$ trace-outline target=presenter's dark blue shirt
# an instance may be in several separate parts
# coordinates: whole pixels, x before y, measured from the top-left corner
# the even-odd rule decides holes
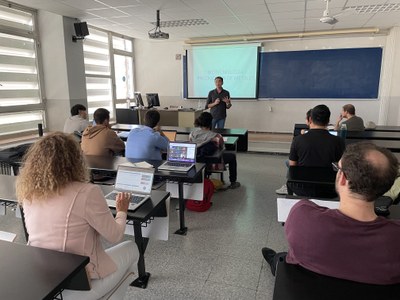
[[[128,158],[148,160],[161,160],[161,151],[166,151],[168,147],[168,139],[165,137],[160,135],[160,133],[155,131],[151,128],[147,126],[143,126],[131,130],[128,136],[127,141],[125,152],[125,156]]]
[[[217,105],[211,108],[210,112],[213,118],[213,119],[218,120],[227,118],[226,117],[226,103],[221,100],[226,97],[230,98],[230,94],[229,91],[222,89],[220,93],[218,93],[217,89],[216,89],[209,91],[206,107],[206,109],[208,109],[208,105],[215,102],[216,99],[220,99],[220,103]]]

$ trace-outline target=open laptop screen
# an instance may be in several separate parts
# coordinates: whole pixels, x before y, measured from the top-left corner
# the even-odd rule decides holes
[[[196,159],[196,144],[194,143],[179,143],[171,142],[169,143],[168,156],[168,161],[177,162],[195,163]]]
[[[116,180],[115,185],[115,189],[119,190],[123,190],[145,194],[150,194],[151,192],[153,180],[154,172],[153,170],[149,170],[131,167],[125,166],[119,166],[118,168]]]

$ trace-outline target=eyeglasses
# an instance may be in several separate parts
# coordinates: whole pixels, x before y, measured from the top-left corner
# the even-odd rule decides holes
[[[343,170],[338,164],[337,162],[332,162],[332,167],[335,172],[341,171],[345,176],[346,176],[346,175]]]

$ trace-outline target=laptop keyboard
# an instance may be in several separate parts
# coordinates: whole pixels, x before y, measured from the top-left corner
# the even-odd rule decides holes
[[[185,163],[169,162],[167,164],[168,166],[177,167],[188,167],[192,164]]]
[[[130,203],[137,204],[145,198],[146,197],[135,195],[131,195]],[[113,193],[109,194],[107,198],[116,200],[117,194],[119,193],[115,192],[111,192]]]

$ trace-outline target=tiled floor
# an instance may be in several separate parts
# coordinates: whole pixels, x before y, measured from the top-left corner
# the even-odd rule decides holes
[[[150,240],[145,256],[146,270],[152,274],[147,289],[129,287],[125,300],[132,299],[272,299],[274,280],[261,255],[261,248],[266,245],[277,250],[285,250],[287,246],[282,227],[276,220],[276,196],[274,191],[284,183],[285,171],[284,163],[286,156],[260,154],[246,154],[238,153],[238,179],[242,185],[239,189],[215,193],[213,197],[213,205],[209,211],[202,213],[186,211],[186,223],[189,229],[186,237],[173,234],[179,225],[176,200],[172,200],[170,214],[170,235],[168,241]],[[24,242],[20,221],[9,215],[0,217],[0,230],[18,233],[16,242]]]

